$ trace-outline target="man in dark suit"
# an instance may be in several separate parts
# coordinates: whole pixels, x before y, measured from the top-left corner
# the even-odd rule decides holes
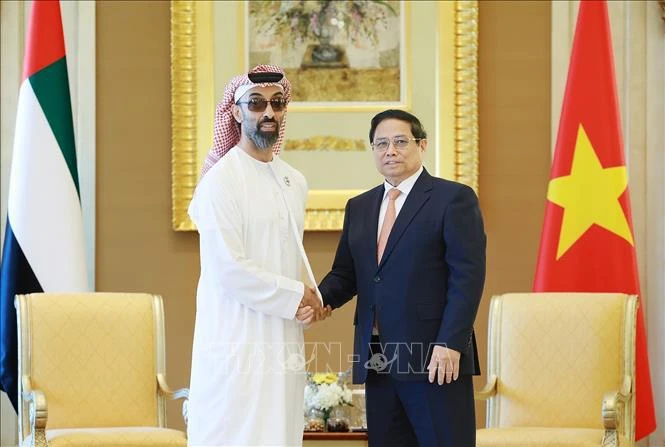
[[[340,307],[357,294],[355,324],[353,382],[366,384],[368,434],[370,447],[415,446],[475,447],[475,420],[472,375],[480,374],[473,325],[484,286],[486,238],[476,195],[472,189],[462,184],[433,177],[422,166],[423,155],[427,145],[426,134],[419,120],[411,114],[401,110],[386,110],[373,117],[369,134],[377,169],[385,178],[384,184],[349,200],[346,207],[343,231],[332,268],[319,286],[328,310]]]

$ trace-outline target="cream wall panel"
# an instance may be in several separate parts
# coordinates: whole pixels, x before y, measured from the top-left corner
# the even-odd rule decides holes
[[[646,135],[646,167],[644,175],[646,182],[645,216],[646,238],[646,281],[644,291],[649,298],[648,305],[648,336],[653,385],[656,398],[657,430],[650,438],[651,446],[665,446],[665,286],[665,125],[665,32],[665,22],[660,16],[663,12],[655,1],[648,1],[646,5],[645,17],[646,27],[646,80],[646,113],[645,117]]]

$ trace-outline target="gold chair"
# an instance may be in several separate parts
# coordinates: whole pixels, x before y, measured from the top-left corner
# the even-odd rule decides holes
[[[634,417],[635,337],[637,297],[614,293],[525,293],[494,296],[490,304],[488,339],[488,384],[476,394],[476,399],[487,399],[486,428],[477,431],[477,446],[545,446],[549,447],[588,446],[634,446]]]
[[[187,398],[188,389],[171,391],[166,384],[163,304],[160,296],[134,293],[84,293],[80,294],[39,294],[17,295],[19,370],[19,428],[20,446],[123,446],[187,446],[184,432],[166,428],[165,398]]]

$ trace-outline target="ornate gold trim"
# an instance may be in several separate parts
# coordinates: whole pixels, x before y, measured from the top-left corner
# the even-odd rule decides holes
[[[365,140],[360,139],[342,138],[329,135],[300,139],[287,139],[284,146],[284,150],[314,151],[322,149],[336,151],[363,151],[368,150],[368,145]]]
[[[334,209],[307,209],[304,223],[305,227],[308,231],[329,231],[341,229],[343,225],[344,215],[344,210]]]
[[[436,175],[443,176],[465,183],[478,190],[478,176],[477,69],[478,35],[478,6],[476,0],[460,0],[452,2],[438,2],[439,17],[448,21],[440,23],[455,23],[454,27],[439,26],[439,61],[455,60],[454,64],[439,64],[440,75],[438,83],[439,97]],[[196,48],[199,37],[213,35],[203,20],[212,20],[210,9],[206,15],[202,8],[211,8],[210,3],[190,0],[171,0],[172,153],[172,226],[176,231],[195,230],[186,212],[198,179],[197,159],[201,144],[200,137],[208,138],[206,130],[212,123],[199,123],[196,118],[210,106],[205,102],[214,100],[214,92],[201,92],[199,83],[207,74],[196,72],[202,62],[197,60],[197,55],[203,55],[207,48]],[[310,191],[306,212],[305,229],[309,231],[341,230],[343,224],[344,204],[350,196],[346,190]],[[343,203],[332,207],[312,206],[313,194],[320,192]],[[407,81],[406,89],[407,109],[411,106],[412,84],[411,62],[406,61]],[[405,20],[408,28],[413,5],[405,4]],[[410,50],[410,34],[406,28],[405,45],[406,51]],[[349,108],[349,112],[366,110],[365,106]],[[455,160],[452,167],[443,162],[446,158]],[[444,158],[441,151],[449,151]],[[244,61],[244,51],[239,57]],[[300,142],[303,146],[310,143]]]
[[[479,145],[477,80],[478,54],[478,8],[477,1],[464,1],[456,1],[455,10],[455,22],[456,26],[455,37],[455,120],[455,179],[478,190]]]
[[[171,4],[171,97],[172,131],[172,225],[174,230],[195,230],[194,226],[187,214],[187,209],[195,188],[198,176],[197,167],[197,157],[196,88],[195,27],[194,0],[173,0]]]

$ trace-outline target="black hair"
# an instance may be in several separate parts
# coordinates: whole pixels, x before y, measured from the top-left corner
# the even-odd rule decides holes
[[[412,135],[417,139],[426,139],[427,135],[421,123],[417,117],[410,113],[402,110],[393,109],[389,109],[375,115],[372,119],[369,134],[369,140],[372,144],[377,126],[383,121],[387,119],[397,119],[406,122],[410,124]]]

